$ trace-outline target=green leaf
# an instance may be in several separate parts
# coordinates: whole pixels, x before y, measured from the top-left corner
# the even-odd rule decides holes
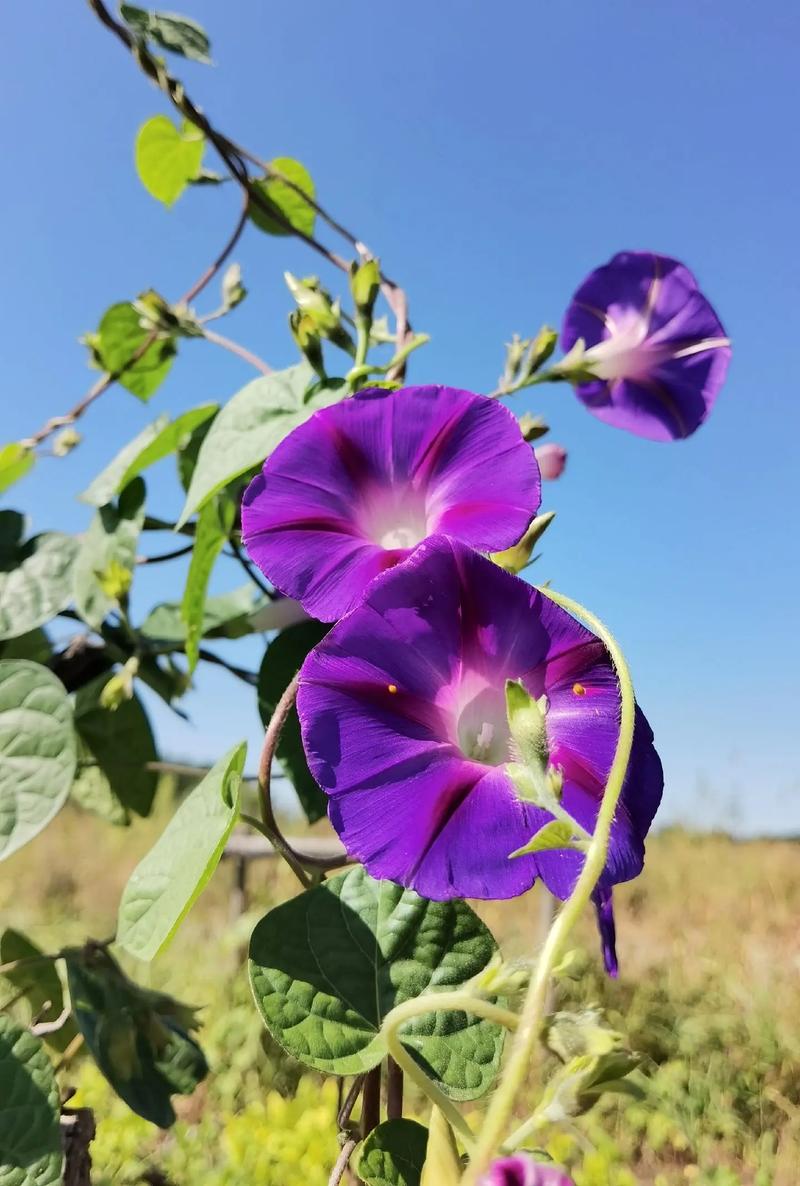
[[[555,820],[546,824],[536,832],[529,842],[509,855],[512,857],[517,857],[543,851],[574,848],[573,838],[575,829],[565,821]]]
[[[270,178],[254,182],[255,188],[277,217],[272,217],[259,205],[251,199],[249,211],[251,220],[264,232],[274,235],[289,235],[294,230],[308,236],[313,233],[315,221],[315,209],[301,196],[306,193],[312,200],[315,196],[315,187],[312,179],[306,168],[297,160],[281,157],[270,161],[270,167],[282,175],[302,192],[298,192],[284,181],[276,178]]]
[[[26,529],[26,517],[20,512],[4,508],[0,513],[0,569],[14,568],[18,562],[18,554]]]
[[[13,659],[28,659],[47,666],[53,654],[52,646],[46,632],[41,627],[37,627],[17,637],[0,643],[0,658],[8,660]]]
[[[135,144],[135,163],[138,176],[147,192],[168,207],[174,203],[189,183],[199,173],[205,145],[204,136],[194,125],[184,119],[179,130],[166,115],[157,115],[146,121],[138,131]]]
[[[231,499],[219,497],[206,504],[199,516],[187,579],[181,606],[181,615],[186,627],[186,642],[185,647],[190,673],[194,671],[199,657],[199,645],[203,630],[206,595],[209,581],[214,564],[231,531],[235,515],[235,504]]]
[[[59,1094],[52,1066],[40,1040],[17,1025],[8,1015],[0,1014],[0,1159],[0,1185],[5,1186],[56,1186],[61,1181],[62,1155],[59,1116]]]
[[[356,1167],[357,1174],[367,1186],[420,1186],[421,1176],[426,1154],[428,1130],[416,1121],[404,1118],[389,1120],[380,1124],[368,1135],[361,1146]]]
[[[212,417],[217,410],[217,404],[205,404],[184,413],[172,421],[164,413],[144,429],[123,448],[80,496],[81,500],[99,508],[106,504],[126,487],[130,481],[146,468],[177,450],[182,449],[189,441],[194,430]]]
[[[72,782],[76,760],[76,745],[71,706],[66,691],[58,679],[44,667],[29,661],[0,661],[0,859],[7,857],[31,840],[50,820],[64,803]]]
[[[214,872],[238,816],[241,778],[247,748],[244,741],[222,757],[183,802],[156,844],[134,870],[123,892],[118,915],[117,941],[126,951],[140,959],[151,960],[165,947]]]
[[[210,64],[210,44],[208,36],[202,26],[190,18],[178,14],[149,11],[130,4],[121,4],[119,13],[132,29],[143,37],[151,39],[163,48],[184,57],[205,64]]]
[[[77,611],[92,629],[98,630],[108,614],[117,606],[129,587],[135,565],[137,543],[144,520],[145,487],[142,478],[136,478],[125,489],[120,497],[118,506],[108,505],[99,509],[82,540],[73,571],[74,598]]]
[[[174,337],[163,337],[153,342],[135,362],[131,362],[151,332],[142,326],[139,314],[130,302],[121,302],[110,307],[102,317],[97,334],[91,336],[92,346],[103,369],[116,376],[119,383],[139,399],[145,402],[151,398],[168,374],[176,351]]]
[[[286,370],[254,380],[241,389],[219,412],[201,446],[184,508],[177,525],[181,526],[222,487],[235,478],[259,465],[293,429],[306,420],[318,409],[338,402],[342,392],[325,387],[318,389],[312,397],[306,398],[306,389],[314,374],[306,364],[302,363]]]
[[[331,626],[315,621],[305,621],[282,630],[269,645],[261,665],[258,680],[258,706],[262,721],[266,726],[281,696],[301,665],[309,651],[321,641]],[[277,756],[284,772],[294,786],[303,809],[310,823],[323,817],[327,810],[327,797],[317,784],[309,770],[302,742],[296,707],[293,706],[281,733],[277,749]]]
[[[71,794],[83,807],[116,823],[126,822],[129,811],[144,817],[150,813],[158,782],[157,774],[147,771],[146,764],[157,759],[156,745],[145,709],[137,696],[125,699],[114,712],[102,707],[99,698],[108,676],[103,675],[78,690],[75,697],[74,710],[75,727],[82,745],[81,761],[92,763],[79,769]]]
[[[67,606],[72,596],[72,566],[79,547],[75,538],[58,533],[47,533],[33,538],[21,546],[14,544],[12,533],[23,520],[14,512],[1,512],[0,527],[0,640],[18,637],[45,623]]]
[[[176,1119],[170,1098],[175,1093],[189,1094],[205,1076],[208,1068],[202,1051],[188,1033],[195,1027],[194,1010],[163,994],[141,988],[126,977],[107,951],[95,948],[71,951],[66,957],[67,975],[71,1001],[78,1026],[97,1065],[117,1093],[133,1111],[162,1128],[168,1128]]]
[[[236,639],[258,631],[250,624],[251,617],[271,602],[264,595],[254,596],[253,584],[248,583],[229,593],[207,598],[204,604],[201,631],[201,637]],[[162,603],[153,609],[139,629],[141,634],[148,638],[162,642],[173,642],[179,645],[185,642],[187,631],[186,624],[181,615],[181,603]]]
[[[27,963],[3,974],[5,980],[19,991],[23,991],[30,1010],[31,1017],[46,1022],[56,1021],[61,1015],[64,1008],[63,987],[53,960],[41,960],[37,962]],[[23,934],[11,928],[7,928],[0,937],[0,963],[7,964],[16,961],[31,961],[42,955],[42,951]],[[44,1036],[45,1044],[59,1052],[63,1052],[78,1032],[71,1017],[57,1030]]]
[[[21,479],[33,466],[35,459],[35,454],[32,450],[18,443],[13,443],[0,447],[0,493]]]
[[[388,1052],[380,1030],[385,1016],[395,1005],[436,989],[456,989],[484,969],[497,947],[486,926],[464,901],[431,902],[393,883],[375,881],[359,866],[277,907],[261,920],[252,934],[250,949],[250,976],[256,1003],[272,1036],[294,1057],[317,1070],[338,1075],[355,1075],[375,1067]],[[453,1099],[474,1099],[489,1089],[497,1073],[505,1036],[501,1026],[460,1012],[441,1012],[411,1020],[400,1032],[402,1042],[423,1067]]]

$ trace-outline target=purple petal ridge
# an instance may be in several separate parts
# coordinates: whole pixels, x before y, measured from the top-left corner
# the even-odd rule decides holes
[[[403,561],[425,537],[444,532],[481,551],[503,550],[519,541],[540,504],[540,480],[537,462],[512,413],[496,400],[452,388],[429,386],[397,390],[369,389],[319,411],[280,443],[246,490],[242,505],[242,536],[250,556],[278,590],[300,601],[308,613],[325,621],[334,621],[355,606],[372,579]]]
[[[616,254],[607,264],[591,273],[576,291],[562,323],[561,344],[566,353],[582,338],[587,349],[585,361],[597,378],[576,384],[576,394],[595,417],[649,439],[665,441],[690,436],[707,418],[726,376],[731,354],[725,330],[713,307],[699,289],[694,275],[676,259],[654,253],[629,251]]]
[[[351,856],[363,862],[372,876],[395,881],[437,901],[453,897],[510,898],[527,891],[539,875],[562,900],[570,894],[584,857],[574,850],[557,850],[510,859],[551,817],[545,810],[520,800],[504,765],[512,759],[505,708],[505,680],[520,679],[532,695],[547,697],[546,726],[551,763],[563,769],[563,805],[587,830],[593,828],[618,737],[620,701],[616,675],[602,642],[537,590],[452,538],[437,535],[423,542],[405,562],[372,582],[359,606],[345,616],[307,658],[301,671],[297,705],[310,769],[329,798],[329,815]],[[644,839],[660,799],[663,779],[649,724],[637,708],[633,750],[614,823],[601,889],[638,875],[644,862]]]

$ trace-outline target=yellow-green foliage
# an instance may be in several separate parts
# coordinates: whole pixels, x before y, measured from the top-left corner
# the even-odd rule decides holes
[[[291,1099],[272,1089],[232,1113],[217,1097],[213,1085],[198,1115],[181,1118],[166,1135],[132,1113],[113,1094],[94,1066],[86,1062],[79,1073],[76,1103],[93,1108],[100,1121],[92,1151],[96,1172],[93,1180],[97,1186],[119,1186],[140,1181],[145,1167],[156,1167],[175,1183],[202,1183],[207,1186],[326,1186],[330,1168],[338,1153],[334,1124],[337,1102],[336,1085],[311,1076],[300,1078]]]
[[[600,973],[593,922],[587,918],[576,940],[575,979],[562,981],[556,1003],[561,1007],[598,1002],[648,1060],[645,1102],[612,1097],[576,1123],[573,1131],[545,1132],[539,1138],[557,1160],[569,1165],[577,1186],[799,1186],[800,1170],[800,850],[795,842],[738,844],[727,839],[674,832],[652,838],[644,876],[616,893],[622,976],[613,984]],[[147,1169],[161,1171],[176,1186],[324,1186],[336,1152],[336,1085],[302,1073],[268,1040],[252,1005],[243,970],[242,950],[254,922],[269,905],[297,891],[291,875],[264,861],[252,866],[250,914],[233,923],[228,909],[232,870],[224,865],[181,929],[173,946],[150,967],[126,965],[135,978],[203,1007],[200,1038],[212,1069],[208,1079],[189,1100],[177,1101],[178,1123],[165,1135],[130,1114],[89,1063],[75,1063],[60,1076],[97,1112],[98,1136],[93,1149],[97,1186],[133,1186]],[[168,794],[156,817],[126,831],[112,829],[70,808],[34,842],[4,865],[0,879],[0,918],[26,932],[43,948],[112,933],[117,899],[128,873],[169,818]],[[537,938],[539,902],[535,894],[513,902],[478,906],[509,957],[528,955]],[[551,1064],[545,1059],[531,1073],[531,1100]]]

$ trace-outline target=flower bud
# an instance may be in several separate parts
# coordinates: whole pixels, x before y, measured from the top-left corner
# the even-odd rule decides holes
[[[547,443],[534,450],[542,479],[547,480],[556,480],[563,474],[567,459],[567,451],[562,445],[555,443]]]
[[[487,1173],[479,1181],[479,1186],[574,1186],[573,1180],[559,1167],[536,1161],[528,1154],[522,1153],[516,1155],[495,1160]]]
[[[358,313],[368,320],[371,319],[372,311],[380,289],[380,270],[378,261],[374,259],[368,259],[360,264],[352,263],[350,273],[350,285],[353,298]]]

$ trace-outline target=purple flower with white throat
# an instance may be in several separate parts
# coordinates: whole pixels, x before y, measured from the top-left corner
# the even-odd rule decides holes
[[[479,1186],[574,1186],[573,1180],[559,1167],[536,1162],[529,1154],[521,1153],[513,1156],[501,1158],[494,1161],[488,1171],[479,1181]]]
[[[676,259],[648,252],[621,252],[589,275],[576,292],[564,317],[560,342],[566,354],[575,349],[576,393],[589,410],[601,420],[649,439],[662,441],[688,437],[704,422],[725,379],[731,355],[730,342],[716,312],[700,290],[692,273]]]
[[[250,556],[278,590],[300,601],[308,613],[325,621],[334,621],[357,604],[372,579],[401,562],[430,534],[446,533],[481,551],[501,551],[520,540],[541,502],[538,465],[511,412],[496,400],[451,388],[428,386],[397,390],[369,389],[319,411],[282,441],[246,490],[242,506],[242,535]]]
[[[297,704],[309,768],[329,798],[329,815],[349,854],[363,863],[374,877],[392,880],[435,900],[462,897],[504,900],[527,891],[538,877],[562,900],[571,893],[584,859],[583,851],[567,847],[510,858],[554,817],[544,808],[521,798],[509,771],[517,761],[506,709],[506,682],[518,680],[541,707],[549,766],[561,774],[561,807],[588,833],[594,826],[619,734],[620,690],[604,643],[542,593],[453,539],[437,535],[423,543],[406,562],[372,583],[361,604],[339,622],[307,658],[301,670]],[[648,723],[637,708],[633,750],[611,833],[608,859],[597,890],[638,875],[644,861],[644,839],[660,799],[663,775]]]

